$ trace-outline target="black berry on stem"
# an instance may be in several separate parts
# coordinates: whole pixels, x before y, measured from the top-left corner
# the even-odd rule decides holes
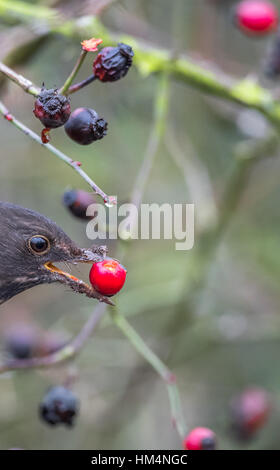
[[[78,411],[79,405],[78,399],[72,391],[65,387],[61,386],[56,386],[49,389],[45,396],[40,404],[39,411],[40,416],[42,420],[51,425],[64,424],[68,426],[73,426],[73,421]]]
[[[94,74],[100,81],[105,82],[115,81],[120,79],[126,75],[128,71],[132,64],[132,59],[134,55],[132,48],[128,45],[121,43],[119,43],[117,47],[106,47],[101,50],[98,54],[93,64],[93,70]]]
[[[92,109],[88,108],[78,108],[72,113],[65,126],[65,130],[68,136],[73,140],[78,143],[82,145],[88,145],[95,141],[102,139],[107,133],[107,123],[104,119],[100,118],[96,111]]]

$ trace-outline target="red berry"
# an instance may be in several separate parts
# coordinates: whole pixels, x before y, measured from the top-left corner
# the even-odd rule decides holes
[[[268,34],[277,27],[278,21],[278,13],[276,8],[273,4],[268,1],[262,0],[244,0],[239,3],[236,8],[235,13],[235,17],[237,26],[245,32],[250,34],[261,35]]]
[[[263,388],[252,387],[247,389],[232,399],[230,408],[232,424],[237,437],[242,438],[249,438],[258,430],[262,427],[268,418],[271,407],[270,398],[268,393]]]
[[[107,127],[107,122],[103,119],[99,117],[95,110],[87,108],[78,108],[72,113],[65,126],[65,130],[68,136],[73,140],[78,143],[82,145],[88,145],[97,140],[101,139],[106,135]]]
[[[105,82],[114,81],[118,80],[126,75],[128,71],[132,64],[132,60],[134,53],[131,47],[123,43],[119,43],[117,47],[106,47],[101,50],[98,54],[93,64],[93,73],[100,81]]]
[[[216,436],[214,432],[208,428],[202,427],[197,427],[192,430],[186,437],[183,442],[183,446],[185,450],[214,450],[216,447]]]
[[[42,123],[48,129],[60,127],[60,126],[64,125],[69,118],[71,112],[70,103],[69,99],[62,95],[58,93],[57,89],[47,89],[43,87],[38,97],[35,102],[35,107],[33,111],[34,114]]]
[[[120,263],[112,259],[108,258],[100,262],[93,264],[89,275],[90,281],[93,287],[100,293],[107,296],[111,296],[115,294],[120,291],[124,284],[126,279],[126,275],[127,271]]]

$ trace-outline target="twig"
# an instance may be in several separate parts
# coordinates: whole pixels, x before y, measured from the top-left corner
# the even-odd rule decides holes
[[[27,93],[28,93],[33,96],[38,96],[40,92],[40,89],[33,84],[32,82],[21,75],[16,73],[16,72],[1,62],[0,63],[0,72],[1,72],[9,79],[15,83],[19,86]]]
[[[92,75],[78,83],[71,86],[69,88],[67,92],[67,95],[72,94],[78,91],[91,83],[96,80],[96,77],[93,73]]]
[[[73,358],[77,355],[91,335],[106,311],[106,304],[98,304],[85,324],[77,336],[72,341],[62,348],[55,352],[46,356],[40,357],[35,357],[27,359],[17,359],[8,361],[4,364],[0,365],[0,374],[8,371],[39,368],[44,368],[52,366]]]
[[[135,348],[148,362],[156,371],[164,381],[166,385],[168,393],[172,417],[172,421],[182,441],[186,435],[186,429],[179,392],[176,383],[176,377],[160,359],[155,354],[147,345],[124,317],[118,313],[116,309],[112,309],[110,312],[111,317],[116,326],[121,330]],[[169,80],[167,75],[163,74],[160,79],[154,106],[154,122],[147,148],[142,165],[136,179],[134,190],[131,197],[131,201],[138,209],[142,201],[145,188],[148,181],[153,164],[155,158],[164,133],[168,110],[169,102]],[[135,220],[131,218],[130,225],[130,233],[133,233],[133,227]],[[122,257],[125,255],[125,249],[123,246]]]
[[[0,112],[6,120],[12,124],[20,130],[26,135],[35,141],[40,145],[47,149],[56,156],[63,161],[78,173],[89,185],[95,193],[102,197],[103,200],[106,204],[112,202],[112,198],[105,193],[88,175],[85,171],[81,169],[80,162],[73,160],[49,143],[43,144],[41,140],[41,137],[34,132],[17,119],[11,114],[9,112],[5,105],[0,101]]]
[[[176,382],[176,377],[158,357],[147,345],[125,318],[116,311],[112,309],[110,312],[111,317],[116,326],[120,329],[134,347],[147,361],[157,372],[163,380],[166,385],[168,393],[172,416],[172,420],[182,440],[183,440],[186,435],[186,426],[184,421],[180,397]]]
[[[63,86],[60,88],[59,93],[63,94],[65,95],[72,84],[80,69],[86,57],[88,51],[82,50],[78,59],[72,71],[66,80]]]

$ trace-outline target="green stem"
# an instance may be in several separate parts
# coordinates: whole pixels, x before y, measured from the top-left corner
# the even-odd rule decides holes
[[[78,73],[86,57],[87,53],[87,51],[82,50],[78,59],[72,71],[66,80],[63,86],[60,88],[59,93],[63,94],[63,95],[67,94],[68,89],[69,89]]]
[[[168,393],[172,415],[172,420],[182,440],[186,435],[186,427],[183,416],[181,402],[178,389],[176,383],[176,379],[173,373],[169,369],[147,345],[139,335],[123,316],[118,313],[115,309],[111,309],[110,312],[111,317],[114,323],[123,333],[134,347],[146,360],[155,370],[163,380],[166,385]]]
[[[85,171],[81,169],[81,163],[73,160],[62,152],[52,145],[48,143],[46,144],[42,143],[41,137],[34,132],[13,116],[9,112],[5,105],[0,101],[0,112],[5,119],[29,137],[40,145],[47,149],[53,154],[68,165],[84,179],[95,193],[102,197],[103,201],[107,203],[111,200],[111,197],[106,194],[88,175]]]
[[[110,313],[112,319],[116,326],[120,329],[137,351],[141,354],[160,376],[166,385],[171,409],[172,421],[181,439],[185,438],[187,429],[185,424],[179,392],[176,383],[176,377],[169,369],[147,345],[125,318],[118,313],[115,309],[111,309]],[[160,143],[164,134],[169,105],[169,88],[170,84],[168,76],[164,73],[160,78],[154,105],[154,122],[143,161],[137,176],[131,198],[131,203],[139,208],[143,198],[144,193]],[[118,258],[123,258],[126,252],[127,246],[122,245],[119,249]],[[135,220],[131,218],[130,225],[130,233],[133,233]]]

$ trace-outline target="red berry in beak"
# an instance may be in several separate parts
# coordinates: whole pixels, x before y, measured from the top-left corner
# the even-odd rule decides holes
[[[215,433],[211,430],[207,428],[203,427],[197,427],[192,430],[186,437],[183,442],[183,446],[185,450],[215,450],[216,446],[216,437]]]
[[[131,47],[123,43],[119,43],[117,47],[106,47],[101,50],[97,56],[93,64],[93,73],[100,81],[105,82],[109,82],[118,80],[126,75],[128,71],[132,64],[132,60],[134,53]]]
[[[45,128],[51,129],[52,128],[56,128],[64,125],[69,118],[71,111],[70,103],[69,99],[62,95],[60,95],[56,89],[46,89],[43,87],[38,97],[35,102],[35,107],[33,111],[34,115],[41,121]]]
[[[112,259],[106,259],[102,261],[95,263],[92,267],[89,276],[90,281],[92,285],[97,291],[103,295],[110,296],[114,295],[121,290],[124,284],[126,279],[126,275],[127,271],[119,262]]]
[[[72,113],[65,126],[65,130],[68,136],[73,140],[78,143],[82,145],[88,145],[95,141],[102,139],[107,133],[107,122],[103,119],[99,117],[95,110],[87,108],[78,108]]]
[[[244,0],[239,3],[236,7],[235,14],[235,21],[237,26],[246,33],[258,35],[264,35],[269,33],[273,30],[275,30],[278,24],[278,13],[276,8],[271,2],[263,0]]]

